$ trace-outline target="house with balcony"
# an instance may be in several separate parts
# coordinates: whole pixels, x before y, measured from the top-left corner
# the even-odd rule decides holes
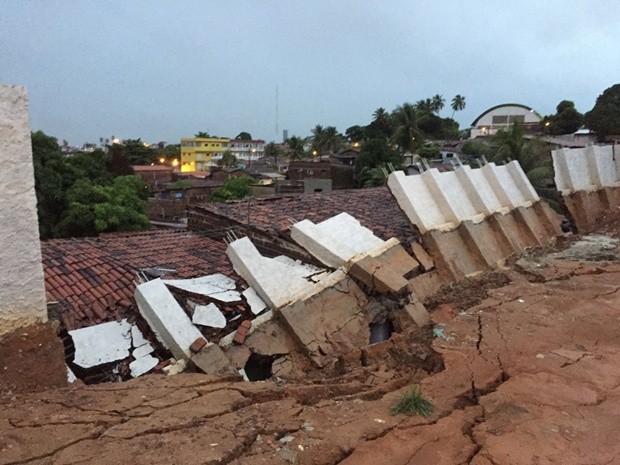
[[[225,151],[229,150],[230,145],[230,140],[226,138],[207,138],[196,137],[192,138],[181,138],[181,162],[180,166],[182,172],[206,171],[213,164],[215,160],[221,159]]]

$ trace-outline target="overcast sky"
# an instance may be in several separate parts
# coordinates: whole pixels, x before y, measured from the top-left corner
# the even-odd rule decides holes
[[[461,127],[468,127],[476,116],[495,104],[514,102],[530,106],[543,114],[553,113],[561,99],[573,100],[581,113],[590,110],[600,92],[620,81],[620,2],[616,0],[578,1],[443,1],[439,0],[367,1],[292,1],[288,0],[208,1],[50,1],[0,0],[0,82],[27,85],[30,97],[31,127],[76,145],[103,137],[140,138],[150,142],[164,140],[173,143],[200,130],[229,138],[245,130],[257,138],[280,141],[282,129],[289,129],[289,135],[307,136],[316,124],[336,126],[342,133],[350,126],[367,124],[378,106],[391,110],[400,104],[442,94],[448,103],[456,93],[466,96],[466,109],[455,116]],[[276,85],[279,92],[278,138],[276,134]],[[441,116],[452,114],[448,104]]]

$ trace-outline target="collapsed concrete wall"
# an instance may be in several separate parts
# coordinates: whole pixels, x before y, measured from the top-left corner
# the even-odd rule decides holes
[[[0,159],[4,161],[7,168],[0,171],[0,188],[4,194],[0,206],[0,216],[3,220],[0,236],[0,262],[2,266],[0,273],[0,335],[21,327],[47,320],[47,316],[44,280],[39,237],[30,130],[28,118],[28,99],[25,87],[6,85],[0,85]]]
[[[422,239],[434,260],[441,275],[446,281],[456,281],[468,275],[496,266],[498,262],[515,252],[521,251],[527,247],[547,244],[551,238],[561,233],[558,219],[546,203],[542,202],[517,161],[500,166],[490,162],[477,170],[464,165],[451,172],[440,172],[436,169],[430,169],[420,175],[407,176],[402,171],[392,172],[388,178],[388,186],[402,209],[423,234]]]
[[[586,233],[591,231],[599,220],[611,209],[620,206],[620,147],[613,145],[605,146],[589,146],[585,148],[571,149],[561,149],[552,151],[556,187],[562,194],[564,203],[572,217],[580,233]]]

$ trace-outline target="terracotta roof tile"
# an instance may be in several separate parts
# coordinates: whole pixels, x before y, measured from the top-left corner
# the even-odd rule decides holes
[[[176,273],[170,275],[171,278],[188,278],[220,272],[238,281],[225,253],[225,243],[187,231],[154,230],[136,233],[105,234],[95,238],[56,239],[42,242],[42,253],[48,299],[58,301],[62,321],[68,330],[74,329],[120,318],[126,311],[136,311],[133,295],[135,289],[134,280],[138,269],[148,267],[160,267],[176,269]]]
[[[265,232],[290,239],[290,230],[291,220],[300,221],[306,218],[316,223],[342,212],[346,212],[358,219],[364,226],[370,229],[384,241],[394,236],[406,245],[419,237],[419,232],[410,222],[386,187],[335,191],[327,193],[303,194],[269,197],[265,198],[195,206],[198,211],[205,210],[225,217],[240,224],[249,224]]]

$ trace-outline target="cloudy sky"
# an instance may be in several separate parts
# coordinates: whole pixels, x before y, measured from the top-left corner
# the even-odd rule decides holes
[[[378,106],[390,110],[398,105],[441,94],[449,101],[456,93],[466,96],[467,108],[454,117],[465,128],[486,108],[500,103],[515,102],[530,105],[542,114],[553,113],[560,99],[573,100],[581,112],[590,110],[601,91],[620,81],[620,4],[617,0],[577,1],[411,0],[393,1],[346,0],[150,1],[46,1],[2,0],[0,7],[0,82],[27,85],[30,96],[31,126],[75,145],[111,136],[173,142],[201,130],[231,138],[241,131],[248,131],[256,138],[280,141],[282,129],[289,129],[289,135],[307,136],[315,124],[333,125],[343,132],[351,125],[368,123]],[[276,134],[276,85],[279,93],[278,138]],[[441,114],[449,117],[452,111],[447,107]]]

